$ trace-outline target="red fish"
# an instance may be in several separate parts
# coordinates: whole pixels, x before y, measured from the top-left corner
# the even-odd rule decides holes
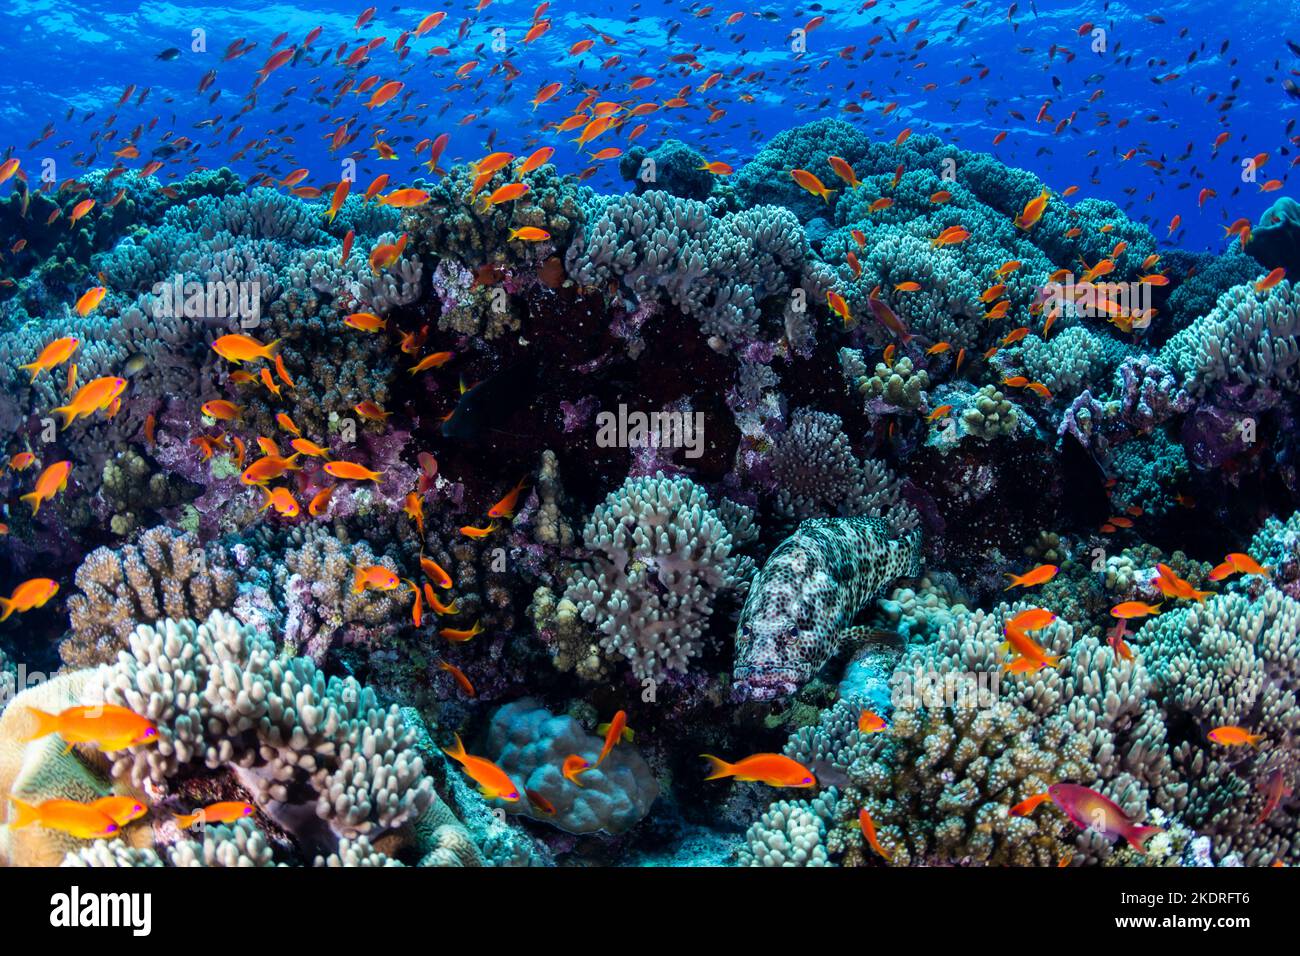
[[[1143,854],[1147,852],[1145,844],[1154,835],[1163,832],[1162,828],[1150,826],[1140,826],[1133,823],[1119,806],[1101,794],[1084,786],[1068,783],[1056,783],[1047,788],[1051,799],[1076,825],[1083,829],[1091,829],[1109,839],[1122,836],[1137,852]]]

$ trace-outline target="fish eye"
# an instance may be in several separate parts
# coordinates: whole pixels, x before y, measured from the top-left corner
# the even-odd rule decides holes
[[[811,777],[805,777],[803,781],[806,784],[814,782],[813,778]]]
[[[118,827],[115,823],[111,823],[105,828],[105,832],[110,833],[117,832]]]

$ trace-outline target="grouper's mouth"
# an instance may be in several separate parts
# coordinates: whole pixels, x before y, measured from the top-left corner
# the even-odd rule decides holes
[[[767,701],[792,695],[798,690],[803,678],[797,668],[782,666],[759,667],[751,666],[742,666],[735,669],[731,694],[736,701]]]

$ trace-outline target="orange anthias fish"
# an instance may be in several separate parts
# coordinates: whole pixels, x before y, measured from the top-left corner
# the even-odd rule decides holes
[[[1056,565],[1045,564],[1038,566],[1023,574],[1019,575],[1009,573],[1005,575],[1010,578],[1012,582],[1003,590],[1009,590],[1015,587],[1031,587],[1049,582],[1055,577],[1059,569]]]
[[[404,498],[403,511],[414,522],[421,537],[424,535],[424,517],[423,498],[415,492],[409,492]]]
[[[833,290],[827,290],[826,294],[827,304],[833,313],[839,316],[846,328],[849,326],[852,320],[849,307],[844,298]]]
[[[1037,607],[1025,610],[1016,614],[1006,622],[1006,628],[1021,631],[1032,631],[1041,629],[1047,626],[1058,618],[1054,613],[1044,608]]]
[[[34,578],[19,584],[8,598],[0,598],[0,621],[7,620],[13,612],[23,613],[43,606],[59,591],[58,582],[48,578]]]
[[[95,800],[87,806],[104,814],[114,821],[120,828],[145,815],[148,811],[148,807],[143,802],[132,797],[112,795]]]
[[[24,741],[36,740],[57,733],[70,747],[76,744],[93,744],[105,752],[121,751],[129,746],[155,744],[158,740],[158,731],[153,722],[125,708],[111,704],[98,704],[86,706],[74,706],[55,715],[29,706],[26,711],[35,724],[34,730]]]
[[[1039,222],[1046,208],[1050,193],[1045,187],[1039,195],[1027,203],[1020,214],[1016,217],[1014,223],[1018,229],[1028,231]]]
[[[24,471],[36,462],[36,456],[30,451],[23,451],[13,456],[10,460],[7,467],[13,471]]]
[[[1004,635],[1007,639],[1002,648],[1012,650],[1016,656],[1015,660],[1003,663],[1003,670],[1009,673],[1034,673],[1043,668],[1054,668],[1060,666],[1060,658],[1048,654],[1044,648],[1036,642],[1023,630],[1012,626],[1009,622],[1004,631]]]
[[[441,669],[450,674],[457,684],[468,696],[472,698],[477,696],[475,688],[468,678],[461,669],[450,663],[439,659],[437,666]]]
[[[256,809],[247,802],[228,801],[211,804],[192,813],[176,815],[175,820],[180,828],[187,829],[197,823],[210,824],[229,824],[254,814]]]
[[[212,347],[222,358],[235,364],[258,359],[273,359],[280,340],[275,340],[265,345],[250,337],[237,334],[232,334],[219,337],[213,342]]]
[[[347,196],[351,187],[351,181],[347,179],[343,179],[338,183],[333,194],[331,203],[327,210],[326,216],[331,223],[336,216]]]
[[[871,711],[864,709],[860,713],[857,725],[858,731],[863,734],[867,735],[883,731],[887,728],[887,724],[883,718]]]
[[[102,810],[90,805],[68,800],[56,799],[44,801],[40,804],[31,804],[10,796],[16,812],[8,824],[10,829],[18,829],[35,824],[45,828],[67,833],[79,839],[100,839],[115,836],[121,829],[118,823]]]
[[[1273,269],[1265,276],[1255,282],[1253,288],[1258,293],[1262,293],[1275,286],[1285,277],[1286,272],[1285,268],[1280,266]]]
[[[127,379],[111,377],[99,378],[85,384],[78,390],[69,404],[51,410],[65,417],[62,428],[66,428],[79,417],[89,416],[100,410],[109,409],[126,388]]]
[[[396,589],[400,582],[399,577],[390,569],[381,565],[372,565],[368,566],[359,566],[354,569],[353,592],[360,593],[369,589],[387,591]]]
[[[109,291],[99,284],[92,289],[87,289],[77,301],[76,313],[84,319],[104,300],[104,295]]]
[[[1040,805],[1051,798],[1050,792],[1044,791],[1044,792],[1032,795],[1009,809],[1008,813],[1012,816],[1026,816],[1031,813]]]
[[[803,189],[822,198],[828,205],[830,196],[838,190],[827,188],[817,176],[806,170],[800,169],[793,169],[790,174],[794,181]]]
[[[240,479],[242,483],[250,485],[259,485],[277,479],[284,475],[287,471],[298,470],[299,466],[295,462],[297,454],[287,457],[272,454],[268,454],[249,465],[241,474]]]
[[[850,188],[855,190],[862,185],[853,168],[845,159],[837,156],[828,156],[827,161],[836,175],[844,181]]]
[[[370,312],[358,312],[347,315],[343,320],[345,325],[358,330],[373,333],[386,329],[386,320]]]
[[[596,762],[596,767],[600,765],[616,744],[621,740],[629,743],[634,740],[634,732],[626,726],[626,711],[620,710],[614,716],[609,723],[599,725],[596,732],[605,734],[602,750]]]
[[[1207,738],[1214,743],[1227,746],[1237,746],[1248,745],[1256,748],[1260,742],[1266,739],[1264,735],[1252,733],[1242,727],[1231,725],[1224,725],[1208,731]]]
[[[68,360],[77,349],[80,341],[74,337],[64,337],[54,340],[45,347],[34,362],[18,367],[29,372],[29,381],[34,381],[41,371],[52,369]]]
[[[309,514],[314,517],[319,517],[325,512],[334,491],[337,486],[333,485],[329,485],[318,492],[314,495],[309,504],[308,509]]]
[[[1237,572],[1249,575],[1269,576],[1271,571],[1269,567],[1260,565],[1247,553],[1230,553],[1225,557],[1225,562],[1230,563]]]
[[[535,242],[550,240],[550,233],[543,229],[537,227],[527,226],[510,229],[507,237],[507,241],[514,241]]]
[[[1138,601],[1127,601],[1114,606],[1110,611],[1111,616],[1118,618],[1130,619],[1159,614],[1161,605],[1152,605]]]
[[[773,753],[759,753],[732,764],[710,754],[701,754],[703,758],[709,761],[712,772],[704,779],[714,780],[732,777],[743,782],[759,782],[775,787],[812,788],[818,785],[814,774],[798,762],[781,754]]]
[[[969,231],[962,227],[958,226],[952,226],[945,229],[935,238],[931,240],[931,246],[936,247],[957,244],[963,242],[970,237]]]
[[[1156,834],[1163,832],[1161,828],[1135,825],[1117,805],[1101,794],[1080,785],[1064,783],[1050,785],[1048,791],[1053,803],[1065,813],[1069,819],[1082,829],[1090,829],[1109,839],[1122,836],[1138,853],[1146,854],[1146,841]]]
[[[512,803],[519,799],[519,791],[505,772],[492,762],[484,758],[468,754],[458,734],[454,734],[455,744],[452,749],[443,748],[444,752],[463,767],[468,776],[478,784],[482,795],[488,799],[501,799]]]
[[[267,489],[264,485],[260,485],[265,500],[258,511],[264,511],[272,507],[279,515],[290,518],[295,517],[300,513],[300,506],[288,488]]]
[[[435,584],[444,589],[450,589],[453,585],[452,578],[437,562],[421,554],[419,559],[423,573]]]
[[[1128,635],[1127,620],[1119,619],[1116,624],[1107,634],[1107,643],[1115,652],[1120,659],[1127,661],[1133,660],[1132,650],[1124,639]]]
[[[27,502],[31,506],[33,516],[38,512],[41,504],[66,488],[68,479],[72,466],[70,461],[60,461],[47,466],[38,478],[33,492],[20,496],[20,500]]]
[[[483,629],[481,621],[476,621],[472,628],[467,629],[443,628],[439,630],[439,635],[445,639],[457,643],[463,643],[468,641],[479,634],[483,633]]]
[[[520,481],[515,487],[489,509],[486,515],[490,518],[505,518],[512,517],[518,506],[518,500],[526,484],[527,478]]]
[[[378,204],[401,209],[415,208],[427,204],[430,199],[430,194],[423,190],[412,188],[406,188],[397,190],[379,198]]]
[[[1169,566],[1158,562],[1156,585],[1166,597],[1187,600],[1195,600],[1201,603],[1215,592],[1209,591],[1201,591],[1194,589],[1188,581],[1178,576]]]
[[[865,807],[859,811],[858,824],[868,844],[876,854],[888,862],[892,860],[892,855],[881,846],[878,839],[873,820]]]
[[[528,194],[531,188],[528,184],[518,182],[507,184],[499,187],[483,199],[485,206],[490,209],[501,204],[519,199]]]
[[[717,161],[710,161],[696,168],[700,171],[705,171],[715,175],[725,176],[730,175],[734,172],[733,167],[725,162]]]
[[[578,778],[578,776],[591,768],[590,763],[579,755],[571,754],[566,757],[562,766],[562,775],[577,787],[584,787]]]
[[[377,481],[382,477],[382,473],[368,469],[359,464],[346,461],[330,461],[324,467],[324,471],[333,477],[345,480],[364,480]]]
[[[413,367],[408,370],[408,374],[417,374],[435,368],[440,368],[453,358],[455,353],[450,351],[444,351],[431,354],[425,357]]]

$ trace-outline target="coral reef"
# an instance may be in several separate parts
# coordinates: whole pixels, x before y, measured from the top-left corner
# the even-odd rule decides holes
[[[666,478],[661,472],[652,478],[629,479],[592,513],[583,531],[584,544],[594,556],[590,568],[580,568],[563,595],[601,635],[600,645],[606,656],[626,658],[638,680],[659,679],[671,671],[686,672],[690,659],[702,652],[702,639],[718,595],[729,590],[743,593],[753,569],[753,561],[739,551],[757,536],[750,509],[724,501],[716,506],[703,489],[687,478]]]

